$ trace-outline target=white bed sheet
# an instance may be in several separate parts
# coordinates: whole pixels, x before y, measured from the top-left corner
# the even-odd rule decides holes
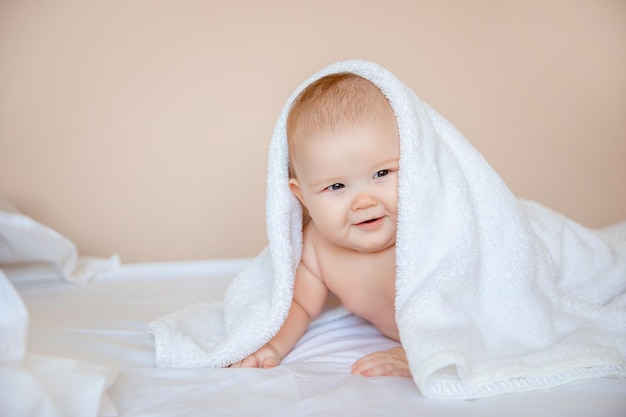
[[[468,417],[490,415],[525,416],[626,416],[626,380],[608,378],[586,381],[548,390],[506,395],[472,401],[447,401],[422,398],[411,379],[396,377],[366,378],[349,374],[351,364],[366,353],[390,347],[396,343],[381,336],[372,326],[356,317],[348,317],[311,328],[280,366],[273,369],[159,369],[154,366],[154,352],[147,342],[146,325],[151,321],[190,303],[221,300],[227,286],[237,272],[248,263],[248,258],[182,263],[125,265],[93,282],[78,286],[60,282],[26,282],[15,284],[30,314],[28,353],[70,358],[103,366],[117,373],[117,378],[107,392],[119,416],[290,416],[338,415],[343,416],[437,416],[462,415]]]

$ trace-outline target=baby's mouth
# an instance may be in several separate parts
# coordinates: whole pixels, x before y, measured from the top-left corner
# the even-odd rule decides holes
[[[382,224],[383,218],[384,217],[377,217],[379,218],[374,218],[366,220],[356,224],[354,225],[357,227],[364,230],[372,230],[376,229]]]

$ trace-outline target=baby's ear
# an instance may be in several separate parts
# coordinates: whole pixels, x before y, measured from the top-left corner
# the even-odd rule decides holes
[[[292,193],[296,196],[303,206],[305,205],[302,196],[302,192],[300,187],[299,182],[296,178],[290,178],[289,182],[289,186]]]

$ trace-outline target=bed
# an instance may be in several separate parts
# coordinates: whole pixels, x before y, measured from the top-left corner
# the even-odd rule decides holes
[[[389,347],[394,343],[381,336],[371,325],[353,316],[312,327],[280,367],[268,370],[248,369],[161,369],[154,367],[154,352],[146,338],[146,325],[152,320],[190,303],[221,299],[227,286],[238,271],[248,263],[250,259],[229,259],[178,263],[124,264],[100,275],[91,282],[75,285],[59,280],[20,280],[13,284],[28,310],[30,319],[25,364],[21,370],[42,381],[53,379],[56,384],[74,380],[76,374],[92,374],[78,384],[27,392],[3,385],[5,402],[9,392],[17,392],[22,398],[13,397],[1,408],[19,411],[8,407],[17,403],[30,413],[37,409],[40,415],[165,416],[240,416],[257,415],[292,416],[337,415],[347,416],[412,415],[445,416],[457,414],[467,416],[492,415],[525,416],[624,416],[626,411],[626,380],[607,378],[572,384],[553,389],[520,394],[512,394],[472,401],[437,400],[422,398],[411,379],[387,377],[369,378],[350,375],[349,369],[352,362],[374,349]],[[45,406],[47,400],[37,397],[47,395],[53,398],[53,407]]]
[[[221,302],[228,287],[237,274],[253,262],[252,258],[214,259],[185,262],[124,264],[117,256],[102,259],[79,256],[76,244],[66,237],[22,213],[0,197],[0,417],[185,416],[306,416],[329,415],[354,416],[444,416],[453,415],[562,416],[577,417],[626,415],[626,379],[599,378],[548,389],[496,396],[472,401],[424,398],[410,378],[353,376],[350,372],[350,365],[365,354],[392,347],[396,343],[384,337],[370,324],[354,315],[312,325],[280,366],[270,369],[218,368],[160,368],[155,365],[155,351],[149,340],[147,328],[152,321],[194,303]]]

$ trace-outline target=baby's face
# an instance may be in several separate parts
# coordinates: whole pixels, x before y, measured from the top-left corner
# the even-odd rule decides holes
[[[298,178],[290,181],[292,190],[308,210],[314,224],[322,236],[336,245],[363,252],[376,252],[395,245],[397,221],[399,150],[399,137],[395,118],[391,115],[382,121],[370,122],[339,132],[321,131],[299,141],[292,160]]]

